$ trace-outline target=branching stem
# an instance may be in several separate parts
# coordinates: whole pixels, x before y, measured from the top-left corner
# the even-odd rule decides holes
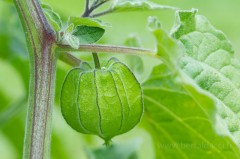
[[[91,13],[96,9],[103,5],[104,4],[110,0],[98,0],[94,1],[92,5],[89,7],[89,0],[87,0],[85,10],[83,14],[82,13],[82,17],[91,17]]]
[[[110,9],[103,11],[92,15],[88,17],[94,18],[106,15],[107,14],[114,12],[114,10],[113,9]]]

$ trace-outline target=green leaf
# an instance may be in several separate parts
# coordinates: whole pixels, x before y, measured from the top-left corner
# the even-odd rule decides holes
[[[215,104],[210,97],[192,84],[185,75],[178,72],[172,73],[166,65],[162,64],[153,69],[153,71],[149,79],[143,84],[145,109],[145,117],[148,127],[147,129],[152,135],[155,147],[156,158],[179,159],[188,159],[186,158],[195,159],[200,157],[206,159],[228,159],[226,158],[237,159],[240,157],[240,153],[237,146],[228,137],[220,135],[216,132],[214,127],[215,123],[214,117],[215,111]]]
[[[166,32],[160,28],[155,28],[157,29],[153,30],[153,33],[157,41],[157,57],[158,57],[172,70],[170,71],[174,71],[178,70],[178,62],[182,55],[183,55],[182,50],[177,44],[177,43],[174,39],[170,38]]]
[[[156,67],[153,71],[149,79],[143,84],[145,103],[145,115],[148,120],[150,128],[149,129],[154,139],[156,146],[156,151],[157,158],[163,158],[167,156],[169,158],[198,158],[200,157],[206,159],[232,158],[236,159],[240,157],[240,152],[236,144],[228,134],[221,132],[225,125],[219,125],[220,121],[219,116],[216,116],[217,109],[215,100],[206,92],[199,87],[183,72],[179,66],[183,59],[188,58],[186,54],[184,57],[183,45],[178,46],[177,41],[171,38],[161,29],[156,29],[153,32],[157,40],[157,56],[162,59],[165,64]],[[194,61],[189,67],[193,70],[197,68]],[[207,43],[210,45],[213,43],[209,42]],[[195,39],[192,37],[191,42]],[[213,77],[216,73],[212,73]],[[210,79],[204,79],[207,81]]]
[[[105,31],[102,27],[106,25],[100,21],[87,18],[75,17],[69,17],[68,23],[68,27],[66,28],[64,33],[61,38],[61,42],[64,44],[67,44],[76,49],[78,48],[80,44],[89,44],[94,43],[100,39],[103,35]]]
[[[230,43],[222,32],[214,28],[204,16],[196,15],[196,10],[192,10],[190,11],[179,11],[177,17],[177,22],[172,35],[176,38],[183,47],[185,51],[183,56],[180,61],[180,65],[183,71],[191,77],[195,82],[200,87],[211,94],[217,103],[218,111],[218,123],[219,133],[227,134],[234,140],[236,144],[240,145],[240,139],[239,135],[240,131],[240,122],[239,118],[240,108],[240,60],[235,57],[232,47]]]
[[[74,29],[74,25],[72,24],[68,26],[65,31],[62,38],[61,37],[61,41],[63,44],[70,45],[72,48],[77,49],[79,48],[80,43],[79,39],[75,36],[73,35]]]
[[[77,37],[80,41],[80,44],[90,44],[95,42],[99,40],[103,35],[105,31],[105,30],[99,27],[95,27],[89,26],[91,27],[84,25],[79,25],[81,26],[77,26],[73,33],[73,35]]]
[[[62,26],[62,21],[60,15],[58,13],[54,12],[50,5],[46,4],[47,3],[42,3],[41,5],[43,9],[45,15],[47,19],[51,24],[54,29],[58,32],[61,30]]]
[[[112,9],[114,12],[118,12],[133,11],[143,11],[154,10],[171,9],[176,10],[176,8],[174,7],[162,5],[160,5],[156,3],[146,0],[128,0],[122,1],[124,0],[118,0],[117,2],[113,4]]]
[[[114,144],[110,147],[97,149],[96,150],[88,151],[88,159],[138,159],[137,155],[136,153],[140,146],[141,142],[141,140],[139,139],[133,139],[135,140],[131,140],[126,143],[120,144]]]

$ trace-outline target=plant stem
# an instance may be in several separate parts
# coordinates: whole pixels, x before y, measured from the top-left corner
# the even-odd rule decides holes
[[[60,53],[59,58],[60,60],[74,67],[80,66],[80,65],[82,61],[69,53]]]
[[[155,51],[150,50],[146,49],[130,47],[120,46],[101,45],[97,44],[91,44],[79,45],[81,46],[77,49],[71,48],[70,46],[66,45],[59,44],[57,48],[56,47],[56,51],[60,53],[69,52],[95,52],[100,53],[98,52],[113,53],[123,53],[128,54],[145,55],[159,58],[158,57],[155,53]]]
[[[94,1],[94,2],[89,9],[89,0],[86,0],[86,5],[84,13],[83,12],[82,17],[89,17],[92,12],[99,7],[108,1],[110,0],[106,0],[100,1],[98,0]],[[96,69],[100,69],[101,68],[99,60],[98,54],[93,52],[92,54],[94,59],[95,67]]]
[[[96,9],[100,7],[104,4],[110,0],[100,1],[98,0],[97,3],[93,4],[90,8],[89,11],[90,9],[90,13],[91,13]],[[91,14],[88,14],[88,18],[90,15]]]
[[[50,158],[51,127],[51,119],[54,95],[55,79],[55,62],[56,58],[54,52],[56,39],[56,35],[52,28],[49,24],[44,15],[41,7],[38,0],[14,0],[19,15],[23,26],[26,37],[28,47],[30,63],[30,88],[28,100],[28,110],[26,126],[25,133],[24,146],[23,159],[46,159]]]
[[[83,14],[82,13],[82,17],[92,17],[90,15],[94,10],[98,8],[110,0],[106,0],[100,1],[98,0],[94,1],[90,8],[89,7],[89,0],[86,0],[86,5],[88,5],[88,7],[85,7],[85,10]]]
[[[101,64],[100,66],[99,58],[97,54],[97,53],[94,52],[92,53],[95,65],[96,70],[97,69],[101,69]]]
[[[89,15],[88,11],[89,13],[89,0],[86,0],[85,3],[85,9],[82,15],[82,17],[85,17],[88,13]]]
[[[93,18],[103,16],[110,13],[113,13],[115,11],[113,9],[109,9],[92,15],[90,16],[89,17]]]
[[[89,1],[91,0],[86,0],[85,9],[85,11],[88,11],[89,9]]]

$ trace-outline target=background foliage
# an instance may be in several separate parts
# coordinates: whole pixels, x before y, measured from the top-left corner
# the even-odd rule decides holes
[[[24,37],[14,6],[0,0],[0,158],[9,159],[14,159],[21,158],[22,154],[25,121],[27,101],[29,70],[28,65],[28,58],[26,50]],[[147,115],[152,115],[152,120],[161,122],[161,117],[164,119],[168,118],[169,113],[158,116],[146,113],[141,124],[135,129],[128,133],[115,138],[113,150],[102,149],[102,145],[103,141],[96,137],[83,135],[79,134],[71,129],[66,123],[60,113],[59,104],[59,94],[63,79],[70,66],[58,61],[56,96],[56,103],[53,116],[52,158],[70,159],[75,159],[79,158],[84,159],[106,156],[113,159],[112,155],[117,155],[122,154],[121,158],[132,159],[138,158],[145,159],[161,158],[153,151],[156,144],[148,133],[142,127],[148,127],[152,121],[147,121]],[[174,11],[168,10],[162,10],[160,11],[130,12],[128,13],[116,13],[103,17],[103,20],[112,24],[111,28],[107,29],[105,34],[99,43],[105,43],[119,45],[128,44],[125,39],[133,34],[138,35],[141,40],[141,45],[145,47],[154,48],[155,42],[155,38],[147,29],[147,17],[150,15],[158,16],[163,26],[164,30],[170,30],[174,21]],[[164,0],[155,0],[155,2],[169,5],[184,9],[199,8],[199,13],[207,17],[215,27],[225,32],[231,41],[236,52],[240,52],[240,35],[239,31],[240,25],[240,21],[235,18],[240,12],[238,7],[240,3],[238,0],[227,1],[209,0],[210,1],[202,0],[193,1],[183,0],[174,0],[170,1]],[[147,95],[154,97],[153,91],[148,91],[149,88],[153,86],[148,84],[151,79],[156,79],[155,73],[162,72],[161,81],[168,83],[171,78],[175,75],[164,74],[165,66],[155,67],[150,79],[145,82],[146,78],[152,73],[152,69],[158,62],[148,57],[140,57],[143,61],[144,69],[131,66],[132,62],[130,56],[122,55],[117,55],[135,71],[140,81],[145,81],[144,85],[143,85]],[[83,1],[75,0],[60,0],[57,2],[53,0],[44,0],[48,3],[66,20],[68,16],[79,16],[84,8]],[[177,99],[192,105],[197,105],[189,95],[185,95],[184,92],[191,90],[192,93],[197,93],[189,87],[181,85],[173,84],[174,88],[166,88],[175,90],[171,93],[165,91],[167,90],[155,90],[155,94],[162,94],[162,99],[172,98]],[[163,141],[162,136],[174,133],[163,122],[162,127],[149,127],[152,132],[151,136],[155,136],[154,141]],[[165,158],[176,158],[172,152],[177,149],[167,148],[168,151],[164,150]],[[167,100],[161,100],[162,104],[173,104],[171,108],[175,111],[179,107]],[[85,60],[91,60],[91,56],[82,53],[81,58]],[[185,154],[189,152],[178,152],[182,154],[182,158],[186,158]],[[111,55],[101,55],[101,59],[104,59]],[[146,103],[154,101],[150,98],[147,98]],[[188,108],[182,110],[186,116]],[[167,140],[160,143],[171,143],[172,141]],[[178,133],[183,137],[187,134]],[[220,147],[227,144],[219,143]],[[201,101],[208,102],[207,98]],[[182,128],[180,123],[178,130]],[[197,110],[195,115],[199,115]],[[152,112],[157,110],[148,110]],[[179,126],[179,123],[174,125]],[[164,131],[169,130],[169,132]]]

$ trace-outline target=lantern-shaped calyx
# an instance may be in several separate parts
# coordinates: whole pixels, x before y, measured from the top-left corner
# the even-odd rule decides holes
[[[143,100],[141,86],[133,74],[126,65],[112,58],[104,68],[96,69],[92,69],[87,63],[83,63],[79,68],[75,68],[70,71],[65,79],[62,90],[61,97],[61,107],[64,118],[71,127],[79,132],[87,134],[94,134],[104,139],[107,145],[114,136],[122,134],[132,129],[140,120],[143,113]]]

